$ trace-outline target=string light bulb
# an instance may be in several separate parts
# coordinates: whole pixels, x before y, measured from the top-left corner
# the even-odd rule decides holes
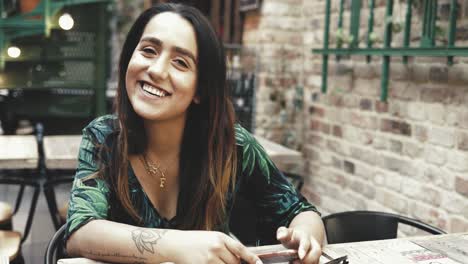
[[[18,47],[14,46],[12,46],[8,48],[7,51],[8,56],[12,58],[17,58],[21,55],[21,51]]]
[[[59,22],[59,26],[64,30],[70,30],[74,25],[74,21],[71,15],[67,13],[65,13],[61,15],[58,21]]]

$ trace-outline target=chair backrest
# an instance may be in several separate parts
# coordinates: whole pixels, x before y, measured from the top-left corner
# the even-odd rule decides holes
[[[365,241],[387,239],[397,238],[398,223],[400,223],[415,227],[431,234],[444,234],[445,232],[440,229],[422,222],[418,220],[390,213],[371,211],[350,211],[332,214],[331,214],[322,218],[325,227],[328,244]]]
[[[45,259],[44,263],[47,264],[56,264],[59,258],[64,257],[62,256],[64,247],[63,243],[63,239],[65,234],[66,229],[66,225],[61,226],[51,239],[48,244],[47,249],[46,247]]]

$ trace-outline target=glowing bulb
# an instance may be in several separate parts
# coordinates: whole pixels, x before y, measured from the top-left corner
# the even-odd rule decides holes
[[[7,51],[8,56],[12,58],[17,58],[21,55],[21,51],[18,47],[14,46],[12,46],[8,48]]]
[[[65,13],[61,15],[58,22],[60,27],[65,30],[70,30],[74,25],[74,21],[71,15],[67,13]]]

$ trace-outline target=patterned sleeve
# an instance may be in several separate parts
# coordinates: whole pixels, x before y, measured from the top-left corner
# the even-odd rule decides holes
[[[107,219],[109,203],[108,205],[109,191],[107,183],[102,179],[94,177],[88,178],[87,177],[97,172],[99,168],[99,164],[97,158],[100,145],[105,141],[106,131],[111,129],[106,126],[100,127],[102,120],[98,119],[91,123],[83,130],[83,134],[78,156],[78,164],[73,185],[70,196],[67,218],[67,226],[64,240],[67,241],[71,234],[90,221],[94,219]]]
[[[277,228],[281,226],[288,226],[295,216],[304,211],[314,211],[320,214],[316,208],[311,204],[299,193],[279,170],[268,156],[263,148],[250,133],[240,126],[236,126],[236,136],[237,144],[242,147],[242,173],[247,197],[254,203],[257,214],[257,228],[258,234],[261,244],[274,242]]]

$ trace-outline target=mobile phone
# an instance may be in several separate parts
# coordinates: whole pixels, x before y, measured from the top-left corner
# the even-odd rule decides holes
[[[280,244],[276,245],[272,245],[254,247],[248,248],[253,252],[261,259],[264,264],[283,263],[287,263],[294,260],[299,259],[298,254],[296,249],[289,249]]]

